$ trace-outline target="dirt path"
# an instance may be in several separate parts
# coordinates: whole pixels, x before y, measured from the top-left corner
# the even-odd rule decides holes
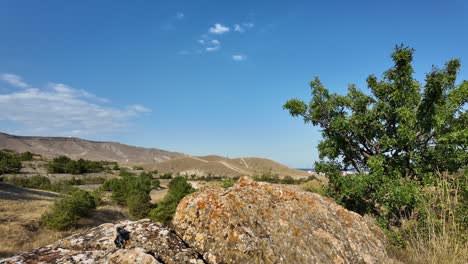
[[[208,163],[208,161],[202,159],[197,157],[191,156],[189,156],[189,157],[203,162]]]
[[[242,174],[251,175],[251,173],[249,172],[234,166],[224,161],[217,161],[226,167],[230,169],[240,173]]]
[[[247,164],[243,158],[242,157],[240,158],[246,168],[249,168],[248,164]]]

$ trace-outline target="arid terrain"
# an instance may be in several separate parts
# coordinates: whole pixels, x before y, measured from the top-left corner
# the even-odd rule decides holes
[[[306,172],[289,168],[271,160],[262,158],[242,158],[230,159],[214,155],[197,157],[191,156],[180,157],[162,162],[142,165],[146,170],[152,171],[156,170],[162,173],[178,173],[184,175],[195,175],[197,176],[216,175],[232,177],[249,176],[259,175],[266,173],[276,174],[281,177],[288,176],[295,178],[305,178],[310,175]]]
[[[77,138],[53,137],[18,136],[0,133],[0,149],[7,149],[19,152],[23,152],[27,151],[49,157],[53,157],[63,155],[67,156],[73,159],[77,159],[81,158],[85,159],[98,161],[102,160],[113,161],[124,164],[147,163],[159,162],[170,159],[184,156],[184,154],[152,148],[135,147],[115,142],[102,142],[85,140]]]

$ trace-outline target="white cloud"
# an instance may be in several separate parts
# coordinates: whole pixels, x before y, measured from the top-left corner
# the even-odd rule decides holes
[[[14,74],[6,73],[4,73],[0,75],[0,80],[2,80],[8,83],[13,86],[20,88],[27,88],[30,86],[24,82],[23,81],[21,77]]]
[[[219,23],[216,23],[214,26],[209,28],[209,32],[215,34],[222,34],[226,33],[230,31],[230,28],[223,25]]]
[[[241,32],[242,34],[245,30],[243,27],[238,24],[235,24],[234,27],[234,31]]]
[[[202,35],[200,39],[198,41],[203,47],[203,49],[207,52],[211,52],[219,50],[221,46],[221,42],[217,39],[214,39],[206,35]]]
[[[207,47],[204,49],[208,52],[216,51],[219,50],[220,46],[219,45],[217,46]]]
[[[0,121],[7,121],[23,129],[16,132],[25,134],[58,135],[65,136],[74,135],[78,136],[89,135],[98,135],[104,133],[119,131],[126,128],[132,120],[142,113],[150,112],[151,110],[141,105],[137,104],[123,108],[107,106],[102,104],[106,99],[100,98],[84,90],[75,89],[67,85],[58,83],[51,83],[42,89],[34,88],[28,88],[23,90],[0,94]],[[26,87],[30,87],[26,83]]]
[[[131,105],[127,107],[127,109],[136,111],[137,112],[151,112],[151,110],[150,109],[138,104],[134,104],[136,105]]]
[[[176,13],[176,17],[178,20],[182,20],[184,17],[185,16],[184,13],[180,12],[178,12]]]
[[[233,55],[232,58],[234,61],[242,61],[247,59],[247,56],[243,55]]]
[[[243,23],[243,26],[247,28],[253,28],[254,26],[254,24],[250,22],[246,23]]]
[[[238,24],[234,24],[233,29],[234,27],[234,31],[241,33],[243,33],[247,30],[245,29],[250,29],[254,27],[254,24],[249,22],[250,23],[242,23],[242,25]]]

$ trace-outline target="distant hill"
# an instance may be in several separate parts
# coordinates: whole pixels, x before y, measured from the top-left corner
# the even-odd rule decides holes
[[[8,149],[20,152],[31,151],[29,152],[40,154],[47,157],[53,157],[61,155],[65,155],[73,159],[77,159],[81,158],[91,160],[102,160],[115,161],[122,164],[155,163],[164,161],[179,157],[186,156],[181,153],[167,151],[154,148],[147,148],[131,146],[115,142],[102,142],[79,139],[80,138],[54,137],[20,136],[16,136],[3,133],[0,133],[0,149]]]
[[[203,176],[211,175],[235,177],[259,175],[265,173],[277,174],[281,177],[288,176],[295,178],[301,178],[310,176],[307,172],[289,168],[271,160],[260,158],[242,158],[230,159],[214,155],[195,157],[176,152],[172,152],[153,148],[147,148],[131,146],[115,142],[102,142],[79,139],[80,138],[23,136],[18,136],[0,133],[0,149],[7,149],[19,152],[23,152],[28,151],[39,154],[49,158],[58,156],[65,155],[73,159],[79,159],[115,161],[123,165],[140,165],[146,170],[157,170],[163,173],[167,172]]]
[[[145,164],[141,166],[147,170],[157,170],[162,173],[170,172],[190,175],[194,174],[198,176],[202,176],[210,174],[218,176],[223,176],[234,177],[260,175],[264,173],[268,173],[277,174],[281,177],[288,176],[295,178],[304,178],[310,176],[307,172],[289,168],[283,165],[268,159],[260,158],[242,158],[230,159],[213,155],[208,156],[203,156],[199,157],[191,156],[180,157],[155,164]]]

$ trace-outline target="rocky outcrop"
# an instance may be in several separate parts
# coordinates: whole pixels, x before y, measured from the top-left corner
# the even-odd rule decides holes
[[[47,246],[0,261],[0,263],[196,263],[337,263],[392,263],[385,251],[385,241],[383,233],[375,226],[366,222],[362,217],[341,207],[331,200],[314,193],[299,191],[293,187],[256,182],[244,176],[237,184],[228,189],[216,188],[202,190],[186,197],[179,204],[173,223],[174,230],[149,220],[127,221],[116,224],[105,224],[92,229],[87,232],[74,235]],[[118,249],[114,244],[117,225],[130,231],[130,238],[125,249]]]
[[[80,233],[61,240],[51,245],[37,249],[27,253],[20,254],[11,258],[0,261],[0,263],[115,263],[175,263],[173,264],[183,263],[202,264],[204,262],[200,255],[192,249],[187,246],[172,230],[158,223],[154,223],[147,219],[136,221],[137,222],[126,221],[116,224],[104,224],[92,229],[85,233]],[[130,232],[130,239],[125,248],[126,249],[117,249],[114,243],[117,225],[123,227]]]
[[[298,191],[290,187],[256,182],[244,176],[236,185],[228,189],[210,189],[185,197],[179,205],[173,223],[177,232],[190,246],[200,252],[209,263],[389,263],[384,244],[384,235],[377,227],[367,223],[362,217],[341,207],[331,200],[314,193]]]

